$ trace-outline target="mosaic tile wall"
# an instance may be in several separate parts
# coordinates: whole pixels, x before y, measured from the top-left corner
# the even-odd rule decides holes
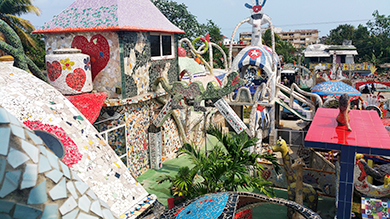
[[[131,173],[136,177],[148,170],[150,168],[149,163],[148,133],[147,129],[151,121],[151,118],[155,116],[153,111],[160,106],[153,100],[151,100],[127,106],[126,115],[127,143],[128,163],[128,167]],[[182,146],[181,145],[176,125],[172,118],[169,118],[163,125],[162,137],[163,147],[162,145],[163,161],[169,159],[175,156],[176,149]]]
[[[99,123],[94,125],[99,132],[100,133],[116,127],[120,125],[125,124],[125,116],[126,106],[115,106],[113,107],[103,107],[97,120],[97,122],[105,120],[109,118],[114,117],[115,119],[104,122]],[[114,131],[108,133],[108,143],[118,156],[126,154],[126,144],[125,127],[114,130]],[[126,164],[128,159],[122,157],[122,162]],[[105,136],[102,137],[105,138]]]
[[[0,104],[21,122],[32,121],[30,122],[38,121],[44,124],[59,127],[64,131],[56,132],[61,129],[50,130],[46,130],[55,135],[67,135],[77,146],[78,150],[82,156],[78,163],[76,159],[71,159],[74,163],[71,168],[74,171],[80,176],[97,195],[101,199],[107,203],[113,213],[117,216],[127,213],[129,209],[141,202],[148,194],[144,188],[136,181],[115,153],[103,140],[96,130],[72,104],[53,87],[22,70],[5,64],[0,64],[0,98]]]
[[[161,75],[171,82],[178,80],[178,60],[176,55],[176,58],[157,61],[151,61],[149,37],[149,33],[143,32],[118,32],[121,46],[123,46],[123,60],[124,72],[123,76],[124,84],[124,94],[123,98],[128,98],[144,94],[151,91],[151,86],[155,79]],[[175,42],[177,42],[177,37],[175,34]],[[175,51],[177,51],[177,46],[175,46]]]
[[[119,42],[117,33],[105,31],[107,32],[91,32],[67,33],[45,34],[45,40],[46,54],[52,54],[54,50],[64,48],[72,48],[70,47],[81,49],[83,53],[90,55],[91,59],[91,67],[94,90],[101,92],[106,92],[109,98],[121,98],[121,95],[116,94],[116,87],[122,87],[121,76],[119,46]]]
[[[40,138],[22,124],[12,115],[8,113],[5,109],[0,107],[0,143],[1,147],[0,152],[0,209],[0,218],[77,218],[114,218],[107,203],[98,198],[91,188],[72,170],[53,153],[44,143]]]

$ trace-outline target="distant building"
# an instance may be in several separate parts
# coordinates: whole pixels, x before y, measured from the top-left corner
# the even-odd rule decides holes
[[[239,35],[240,44],[249,45],[251,44],[252,32],[241,32]]]
[[[314,44],[319,43],[319,31],[316,29],[310,29],[306,30],[300,30],[286,31],[276,32],[276,34],[280,36],[280,38],[284,41],[289,41],[296,48],[305,48],[306,46]]]
[[[365,75],[371,73],[375,72],[374,66],[370,63],[355,63],[354,60],[355,56],[359,54],[358,53],[356,47],[352,45],[350,40],[343,41],[343,45],[327,45],[321,44],[309,45],[303,52],[305,59],[303,64],[311,70],[315,70],[316,68],[321,69],[326,72],[333,72],[337,71],[342,70],[345,75],[346,76],[357,73]]]
[[[319,37],[319,31],[316,29],[302,30],[286,31],[282,31],[282,28],[278,27],[276,27],[275,29],[274,27],[274,32],[284,41],[289,41],[296,48],[304,48],[309,45],[315,44],[320,42]],[[241,42],[246,45],[250,45],[251,40],[252,32],[241,32],[239,36]],[[263,29],[263,34],[265,33],[266,29]]]
[[[303,52],[305,59],[305,64],[311,67],[316,64],[323,63],[321,64],[326,64],[330,65],[335,58],[335,63],[340,64],[354,64],[354,56],[358,55],[356,47],[347,43],[342,44],[344,45],[327,45],[321,44],[309,45]]]
[[[231,40],[228,38],[228,37],[224,36],[222,37],[223,41],[223,43],[222,41],[223,45],[227,46],[230,45]],[[235,41],[233,41],[233,45],[237,44],[237,42]]]

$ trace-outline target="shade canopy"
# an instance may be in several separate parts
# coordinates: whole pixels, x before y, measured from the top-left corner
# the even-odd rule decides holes
[[[322,96],[327,95],[338,95],[347,94],[350,96],[360,96],[361,94],[359,91],[352,87],[347,84],[340,81],[328,80],[330,81],[323,82],[318,84],[313,87],[312,86],[311,92]]]

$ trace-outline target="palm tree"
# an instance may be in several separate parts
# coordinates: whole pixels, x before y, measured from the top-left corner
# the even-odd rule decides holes
[[[27,20],[23,19],[17,16],[28,13],[34,13],[39,16],[40,12],[39,8],[33,5],[31,0],[0,0],[0,18],[8,24],[17,34],[21,40],[24,45],[35,46],[35,41],[31,38],[30,33],[35,29],[33,25]]]

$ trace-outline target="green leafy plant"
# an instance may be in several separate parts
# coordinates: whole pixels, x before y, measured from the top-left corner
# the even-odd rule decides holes
[[[191,199],[197,196],[209,193],[228,191],[235,191],[243,189],[255,188],[266,195],[273,196],[274,192],[269,181],[262,178],[263,167],[258,163],[258,159],[265,159],[271,162],[277,171],[279,171],[279,165],[276,159],[273,155],[268,155],[250,154],[248,149],[256,144],[257,138],[251,139],[244,133],[238,135],[234,133],[228,134],[223,134],[221,128],[211,127],[207,132],[217,138],[221,144],[215,145],[213,149],[205,152],[195,145],[186,143],[182,146],[177,155],[187,155],[194,165],[192,169],[185,167],[181,167],[177,175],[175,176],[166,175],[159,178],[158,182],[170,181],[171,185],[171,191],[173,196],[182,196],[186,199]]]

